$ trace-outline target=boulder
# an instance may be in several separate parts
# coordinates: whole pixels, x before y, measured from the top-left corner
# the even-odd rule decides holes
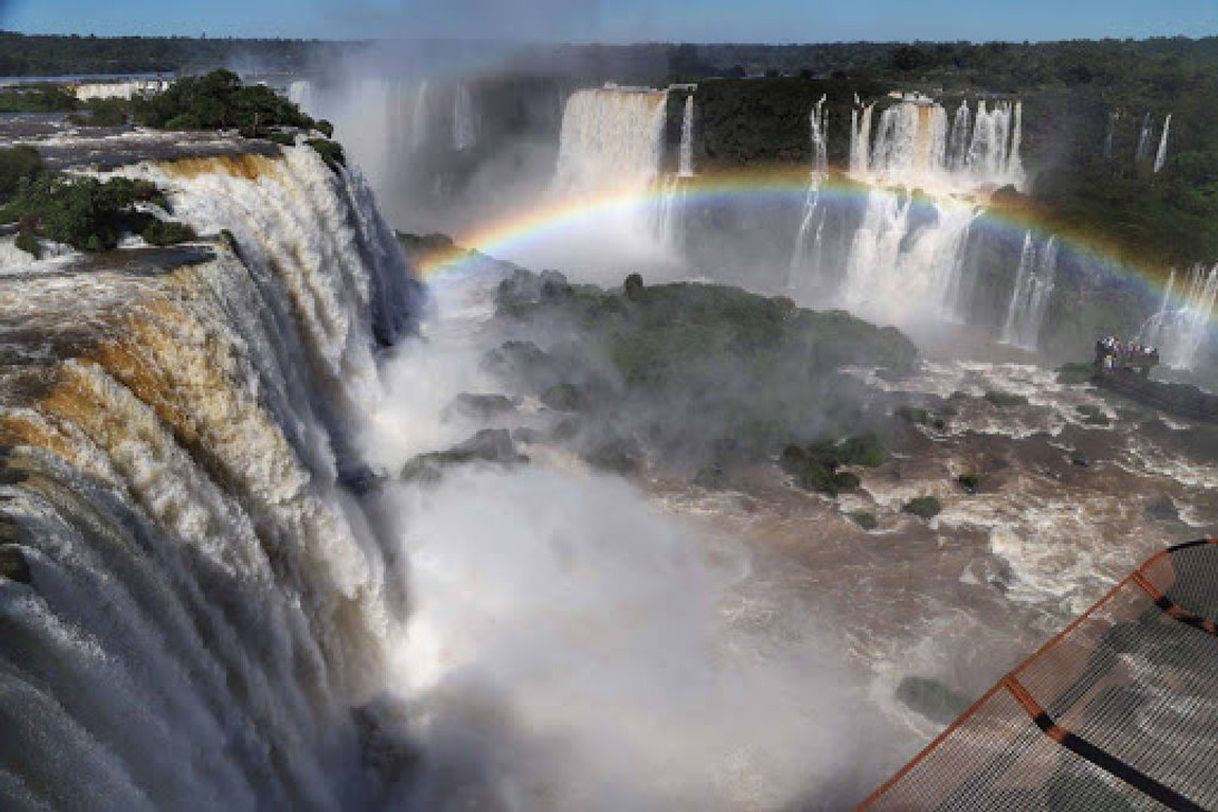
[[[14,544],[0,545],[0,577],[20,583],[27,584],[31,583],[31,572],[26,556],[21,547]]]
[[[938,515],[942,509],[938,500],[932,496],[924,496],[913,499],[902,506],[902,512],[920,517],[924,519],[929,520]]]
[[[503,465],[514,465],[528,462],[528,457],[517,453],[510,433],[504,429],[484,429],[465,441],[445,451],[420,455],[409,461],[401,472],[401,479],[408,480],[437,481],[441,475],[443,469],[455,465],[479,462]]]
[[[500,394],[486,394],[460,393],[445,410],[446,415],[460,415],[481,421],[486,421],[516,412],[517,401]]]

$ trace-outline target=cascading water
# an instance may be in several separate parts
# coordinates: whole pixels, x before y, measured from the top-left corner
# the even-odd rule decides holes
[[[1020,261],[1016,274],[1002,336],[1004,342],[1035,351],[1049,300],[1055,285],[1057,258],[1057,242],[1055,237],[1050,237],[1041,247],[1037,246],[1029,230],[1025,235]]]
[[[621,250],[632,252],[625,261],[666,262],[677,242],[682,184],[677,172],[661,180],[669,91],[608,86],[601,89],[576,91],[568,100],[563,115],[557,164],[551,191],[553,197],[575,204],[599,201],[609,196],[620,201],[594,223],[587,223],[592,233],[579,239],[609,240],[615,256],[622,259]],[[530,262],[550,262],[545,253],[526,257]]]
[[[1153,130],[1150,112],[1145,112],[1142,122],[1135,153],[1135,162],[1140,163],[1149,157],[1153,138]]]
[[[1168,148],[1168,143],[1172,114],[1166,115],[1160,140],[1153,167],[1153,172],[1158,173],[1163,169],[1166,163]]]
[[[862,176],[868,172],[870,163],[869,158],[870,150],[872,117],[874,104],[862,106],[856,94],[854,107],[851,116],[850,169],[851,175]]]
[[[694,176],[693,152],[694,99],[692,94],[687,96],[685,101],[682,120],[681,138],[679,146],[679,163],[678,174],[683,178],[689,178]]]
[[[452,128],[452,145],[454,150],[459,152],[467,150],[475,146],[477,137],[476,125],[474,117],[474,110],[469,89],[465,84],[459,84],[453,97]]]
[[[945,108],[929,98],[912,96],[883,109],[871,143],[871,106],[856,104],[852,116],[850,162],[853,177],[872,184],[858,225],[849,242],[837,298],[846,305],[879,318],[897,320],[920,316],[961,319],[972,282],[966,278],[968,241],[972,225],[990,189],[1009,184],[1023,189],[1025,177],[1020,154],[1022,135],[1022,105],[1018,102],[1004,102],[991,106],[981,100],[974,110],[964,101],[950,118]],[[806,253],[799,240],[808,240],[811,229],[801,229],[796,256]],[[894,184],[906,187],[905,191],[891,189]]]
[[[382,786],[364,758],[357,716],[350,710],[383,688],[385,636],[400,631],[402,596],[388,572],[379,537],[343,482],[352,460],[347,439],[379,394],[371,348],[396,338],[416,304],[400,252],[358,175],[332,172],[309,147],[299,147],[278,158],[247,155],[134,166],[121,173],[154,179],[167,190],[175,214],[206,236],[229,232],[212,260],[151,275],[103,269],[8,278],[4,305],[42,338],[0,326],[0,551],[27,571],[0,582],[0,807],[76,809],[339,809],[368,804]]]
[[[1113,156],[1113,144],[1116,125],[1119,121],[1121,117],[1121,113],[1118,109],[1109,113],[1103,148],[1103,156],[1106,160],[1110,160]]]
[[[1139,334],[1139,342],[1159,348],[1161,361],[1172,368],[1185,370],[1194,368],[1202,349],[1213,330],[1213,317],[1218,314],[1218,266],[1208,269],[1198,266],[1187,275],[1177,299],[1174,295],[1177,282],[1176,273],[1172,273],[1159,311],[1146,322]]]
[[[562,194],[597,195],[612,191],[628,192],[645,190],[658,178],[663,154],[663,137],[668,91],[606,89],[576,91],[568,101],[563,116],[558,161],[554,186]]]
[[[826,213],[820,203],[820,189],[828,175],[827,142],[827,112],[824,107],[827,97],[823,95],[813,108],[809,116],[810,143],[813,163],[801,218],[789,267],[788,288],[793,288],[799,276],[807,274],[818,276],[823,258],[823,242]],[[807,255],[810,236],[812,241],[811,256]]]
[[[870,133],[869,108],[864,108],[862,124],[852,126],[851,171],[856,176],[882,183],[894,183],[966,191],[1010,184],[1022,189],[1025,181],[1020,154],[1022,135],[1022,103],[1002,102],[990,108],[984,100],[979,101],[974,115],[965,101],[958,107],[949,126],[947,111],[941,105],[922,96],[893,105],[882,111],[874,142],[867,150]]]

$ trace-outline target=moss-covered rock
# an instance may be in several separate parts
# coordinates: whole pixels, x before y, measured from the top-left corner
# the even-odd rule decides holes
[[[968,699],[939,680],[920,676],[909,676],[901,680],[896,690],[896,698],[912,710],[939,724],[949,724],[962,714],[971,704]]]
[[[874,513],[863,511],[857,511],[846,514],[862,529],[869,532],[878,528],[878,521]]]
[[[929,520],[938,515],[942,510],[940,502],[934,496],[924,496],[913,499],[902,506],[902,512],[920,517],[924,519]]]
[[[984,399],[991,404],[1000,408],[1006,408],[1027,405],[1029,400],[1024,396],[999,390],[987,390],[984,395]]]
[[[1076,407],[1077,413],[1082,417],[1085,424],[1089,425],[1105,427],[1110,425],[1111,421],[1108,415],[1100,407],[1090,404],[1084,404]]]
[[[412,481],[434,482],[440,478],[444,469],[456,465],[479,462],[503,465],[513,465],[529,462],[528,457],[517,453],[510,432],[502,429],[487,429],[478,432],[466,441],[445,451],[429,453],[417,456],[405,465],[400,475],[403,480]]]
[[[1071,362],[1063,365],[1057,369],[1056,379],[1059,384],[1068,385],[1081,385],[1091,382],[1096,372],[1095,364],[1086,362]]]

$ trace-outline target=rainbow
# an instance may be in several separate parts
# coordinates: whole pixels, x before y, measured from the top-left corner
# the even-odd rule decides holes
[[[453,237],[460,249],[439,252],[420,258],[416,270],[426,279],[470,271],[477,265],[472,260],[477,255],[510,256],[529,242],[558,235],[580,222],[674,199],[677,206],[692,207],[731,201],[766,203],[781,201],[802,205],[808,191],[809,175],[806,168],[778,168],[770,169],[713,172],[679,180],[681,194],[672,198],[673,180],[659,182],[646,189],[623,189],[575,199],[552,199],[477,226]],[[1056,236],[1060,244],[1097,265],[1116,278],[1141,286],[1147,294],[1161,296],[1170,270],[1166,265],[1150,263],[1129,257],[1101,235],[1069,227],[1055,220],[1050,213],[1030,203],[980,205],[974,226],[1008,233],[1019,240],[1028,230],[1041,239]],[[835,172],[824,181],[819,192],[824,200],[861,201],[875,188]]]

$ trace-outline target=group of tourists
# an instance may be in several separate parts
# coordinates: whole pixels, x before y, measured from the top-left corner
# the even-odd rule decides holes
[[[1123,343],[1118,336],[1109,336],[1100,339],[1096,345],[1096,364],[1103,371],[1112,371],[1116,369],[1131,369],[1138,370],[1145,374],[1160,361],[1157,348],[1132,341]]]

